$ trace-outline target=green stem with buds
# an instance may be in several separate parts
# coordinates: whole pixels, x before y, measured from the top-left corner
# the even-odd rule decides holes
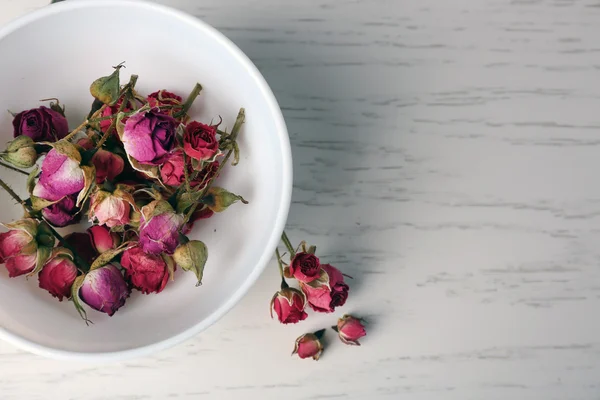
[[[284,230],[284,232],[282,234],[281,238],[284,244],[290,253],[291,258],[293,258],[295,255],[296,254],[294,249],[287,235]]]
[[[196,83],[185,102],[183,104],[183,108],[173,116],[176,118],[179,118],[187,113],[191,107],[193,103],[200,93],[202,89],[202,86],[198,83]]]
[[[281,259],[281,258],[278,247],[277,249],[276,247],[276,255],[279,268],[280,274],[282,280],[281,285],[281,289],[284,289],[289,287],[289,286],[286,282],[284,276],[284,268]]]

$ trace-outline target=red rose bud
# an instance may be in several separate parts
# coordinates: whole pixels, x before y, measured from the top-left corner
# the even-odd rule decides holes
[[[208,251],[205,244],[203,242],[196,240],[192,240],[178,246],[173,254],[173,258],[176,264],[181,267],[185,271],[192,271],[196,275],[197,281],[197,286],[201,285],[203,275],[204,267],[208,257]]]
[[[114,106],[104,108],[101,114],[101,117],[108,117],[117,114],[122,103],[123,99],[121,97]],[[108,129],[112,123],[112,119],[107,119],[99,122],[100,130],[105,133]],[[132,110],[128,103],[123,109],[122,112],[127,113],[132,111]],[[124,117],[122,120],[123,123],[125,123],[128,117]]]
[[[59,113],[42,105],[41,107],[21,112],[15,116],[13,120],[14,136],[16,138],[21,135],[28,136],[35,142],[55,142],[69,134],[68,123],[65,117]]]
[[[181,97],[171,92],[167,91],[163,89],[150,94],[147,98],[148,103],[151,108],[162,106],[168,106],[181,105],[183,101]],[[172,116],[178,111],[182,108],[170,108],[168,109],[160,109],[160,112]]]
[[[271,318],[273,318],[273,309],[278,317],[279,322],[285,324],[292,323],[296,323],[307,318],[308,314],[304,311],[306,304],[306,299],[303,293],[296,289],[287,287],[281,290],[274,295],[271,302]]]
[[[323,351],[323,347],[319,339],[324,335],[325,329],[313,333],[308,333],[301,336],[296,339],[295,346],[292,355],[297,354],[302,359],[311,357],[315,360],[319,359]]]
[[[99,254],[101,254],[112,249],[119,247],[121,240],[120,236],[116,232],[112,232],[105,226],[94,225],[87,230],[94,250]]]
[[[99,149],[92,157],[92,162],[96,169],[96,183],[101,184],[106,180],[113,181],[117,175],[124,171],[124,160],[118,155],[103,149]]]
[[[322,266],[323,271],[327,273],[327,279],[323,282],[322,275],[317,279],[308,283],[301,283],[301,288],[307,297],[307,301],[313,310],[326,313],[333,312],[336,307],[344,305],[348,296],[349,286],[344,282],[344,278],[340,271],[327,263]]]
[[[48,260],[39,274],[39,287],[48,291],[53,297],[57,297],[62,302],[63,297],[70,298],[71,288],[77,276],[77,267],[71,258],[66,255],[59,255]]]
[[[291,262],[289,269],[290,274],[296,279],[301,282],[308,283],[318,278],[320,273],[321,267],[319,259],[313,254],[302,252],[295,255]]]
[[[196,121],[192,121],[186,126],[183,138],[184,150],[187,155],[192,158],[199,161],[205,161],[214,160],[215,156],[219,153],[219,143],[216,137],[217,130],[215,126],[206,125]]]
[[[87,273],[79,290],[79,296],[82,301],[94,309],[112,316],[118,309],[124,305],[127,298],[130,294],[130,290],[122,274],[116,266],[109,264],[99,268],[94,269]]]
[[[159,293],[165,288],[170,276],[170,272],[167,264],[161,255],[157,255],[145,253],[140,247],[133,247],[124,252],[121,259],[121,263],[125,271],[126,276],[130,279],[134,287],[145,294],[154,293]]]
[[[38,156],[37,152],[34,147],[34,142],[30,137],[22,135],[7,144],[6,152],[0,153],[0,157],[5,161],[19,168],[29,168],[36,164]]]
[[[337,331],[340,338],[345,344],[354,345],[360,345],[358,339],[366,335],[366,331],[364,326],[362,322],[364,322],[362,319],[356,318],[350,315],[345,315],[338,320],[337,326],[331,327]]]
[[[15,277],[29,273],[35,270],[36,266],[41,267],[50,256],[54,242],[54,238],[48,230],[46,225],[40,225],[35,219],[24,219],[4,225],[11,230],[0,234],[0,263],[5,264],[9,273],[9,277]]]
[[[85,261],[90,265],[98,255],[92,244],[91,238],[89,234],[85,233],[78,232],[74,232],[64,237],[65,241],[73,248],[74,248],[79,256]]]

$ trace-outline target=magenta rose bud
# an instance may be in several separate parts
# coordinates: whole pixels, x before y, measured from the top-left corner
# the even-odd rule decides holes
[[[87,229],[93,248],[99,255],[109,250],[117,248],[121,244],[121,239],[119,235],[115,232],[111,232],[106,226],[95,225]]]
[[[122,274],[118,268],[111,263],[102,267],[92,270],[86,274],[79,292],[79,296],[83,302],[95,310],[106,313],[111,316],[121,307],[124,305],[127,298],[130,294],[130,290]]]
[[[294,351],[293,350],[292,354],[297,354],[302,359],[308,358],[312,358],[315,360],[319,359],[323,351],[323,347],[319,339],[324,335],[325,329],[318,331],[314,333],[309,333],[302,335],[296,339]]]
[[[179,231],[183,228],[184,217],[173,210],[169,203],[163,200],[156,200],[142,208],[141,213],[139,237],[140,244],[143,250],[149,253],[158,254],[164,252],[170,255],[174,253],[179,243]]]
[[[271,318],[273,318],[273,309],[278,317],[279,322],[285,324],[292,323],[296,323],[307,318],[308,314],[304,311],[306,304],[306,298],[302,292],[296,289],[287,287],[289,288],[284,288],[275,294],[271,302]]]
[[[168,282],[170,275],[167,264],[161,255],[152,254],[146,253],[141,247],[133,247],[124,252],[121,259],[121,263],[125,271],[126,276],[130,279],[133,286],[144,294],[155,293],[160,293],[165,287]]]
[[[28,136],[36,142],[44,142],[42,141],[54,142],[66,136],[69,132],[67,120],[63,115],[42,105],[41,107],[21,112],[15,116],[13,120],[14,134],[15,138],[21,135]]]
[[[217,127],[206,125],[196,121],[193,121],[187,124],[183,138],[184,150],[187,155],[192,158],[199,161],[207,161],[213,159],[219,153],[219,143],[216,137]]]
[[[92,162],[96,169],[96,183],[100,184],[107,180],[112,181],[124,170],[124,160],[118,155],[103,149],[99,149],[92,157]]]
[[[179,149],[169,155],[160,169],[160,174],[162,182],[166,185],[173,186],[179,186],[183,184],[185,180],[185,176],[184,165],[185,164],[183,151]]]
[[[75,194],[66,197],[54,204],[42,209],[42,214],[46,220],[56,227],[62,227],[79,222],[81,218],[81,214],[78,213],[78,209],[76,206],[77,195]]]
[[[340,271],[328,264],[323,264],[322,269],[327,273],[329,280],[328,285],[320,282],[317,280],[307,283],[301,283],[301,289],[307,297],[308,303],[314,311],[328,313],[333,312],[336,307],[344,305],[348,296],[349,286],[344,282],[344,278]]]
[[[296,279],[301,282],[308,283],[318,278],[321,269],[320,260],[313,254],[302,252],[294,256],[289,267],[290,274]]]
[[[338,332],[339,337],[345,344],[354,345],[360,345],[358,339],[366,335],[366,331],[364,326],[362,322],[364,322],[362,319],[356,318],[350,315],[345,315],[338,320],[337,326],[331,327]]]
[[[47,154],[42,164],[40,178],[33,190],[33,195],[51,201],[55,201],[72,194],[78,194],[85,186],[84,172],[80,167],[80,162],[64,154],[60,153],[55,149],[51,149]]]
[[[176,130],[179,123],[171,117],[156,110],[151,110],[144,112],[140,112],[130,117],[124,125],[123,131],[121,139],[124,145],[125,150],[130,157],[136,160],[141,164],[154,165],[160,165],[175,146],[176,142]]]
[[[62,255],[49,259],[39,274],[39,287],[48,291],[53,297],[57,297],[61,302],[64,297],[69,298],[71,294],[71,288],[77,276],[77,268],[72,259],[67,256]]]

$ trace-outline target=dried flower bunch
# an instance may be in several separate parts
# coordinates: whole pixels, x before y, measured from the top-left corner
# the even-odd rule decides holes
[[[174,276],[176,268],[194,273],[200,286],[208,253],[205,243],[187,238],[195,222],[223,211],[236,202],[247,203],[242,197],[214,185],[214,181],[232,156],[234,166],[240,157],[237,138],[244,121],[244,109],[241,109],[231,131],[220,128],[221,123],[205,123],[191,119],[187,113],[203,88],[197,83],[186,99],[163,89],[144,97],[134,89],[138,78],[133,74],[127,84],[120,85],[120,72],[124,64],[118,64],[110,75],[94,80],[89,89],[94,99],[88,117],[73,130],[69,130],[64,108],[57,99],[47,99],[51,104],[13,114],[14,138],[0,155],[0,165],[23,173],[29,197],[23,200],[1,179],[0,184],[24,209],[24,218],[4,225],[9,231],[0,235],[0,263],[5,264],[10,277],[38,275],[39,286],[61,301],[65,298],[71,299],[81,316],[88,322],[83,304],[111,316],[124,305],[133,288],[145,294],[160,293]],[[78,232],[62,237],[55,228],[79,223],[84,218],[93,224],[86,232]]]

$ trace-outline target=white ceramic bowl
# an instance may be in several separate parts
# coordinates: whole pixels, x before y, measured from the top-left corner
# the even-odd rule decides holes
[[[80,122],[89,109],[91,98],[87,89],[92,81],[111,72],[111,67],[125,60],[127,69],[122,70],[122,81],[126,82],[132,72],[139,75],[137,90],[146,93],[163,88],[179,93],[185,97],[196,81],[205,87],[191,112],[194,118],[206,121],[222,116],[226,127],[231,127],[240,107],[246,107],[246,123],[240,135],[241,161],[237,167],[228,167],[220,184],[250,201],[249,205],[237,204],[197,226],[191,236],[205,241],[210,251],[202,287],[196,288],[193,274],[178,273],[161,294],[143,295],[135,291],[124,306],[112,317],[90,310],[88,315],[94,324],[86,327],[69,301],[59,302],[37,286],[37,277],[9,279],[4,267],[0,267],[0,337],[24,349],[50,357],[109,360],[149,354],[187,339],[213,324],[238,302],[257,278],[272,255],[286,220],[290,202],[292,177],[290,148],[285,124],[274,96],[258,70],[237,47],[216,30],[193,17],[170,8],[148,3],[104,0],[80,2],[64,2],[45,7],[14,22],[0,30],[0,109],[18,111],[39,106],[38,99],[57,97],[67,106],[67,115],[72,128]],[[21,211],[7,195],[1,192],[0,222],[20,218]],[[3,110],[0,114],[1,143],[10,140],[12,132],[11,116]],[[20,175],[1,169],[0,174],[24,195],[24,184]]]

